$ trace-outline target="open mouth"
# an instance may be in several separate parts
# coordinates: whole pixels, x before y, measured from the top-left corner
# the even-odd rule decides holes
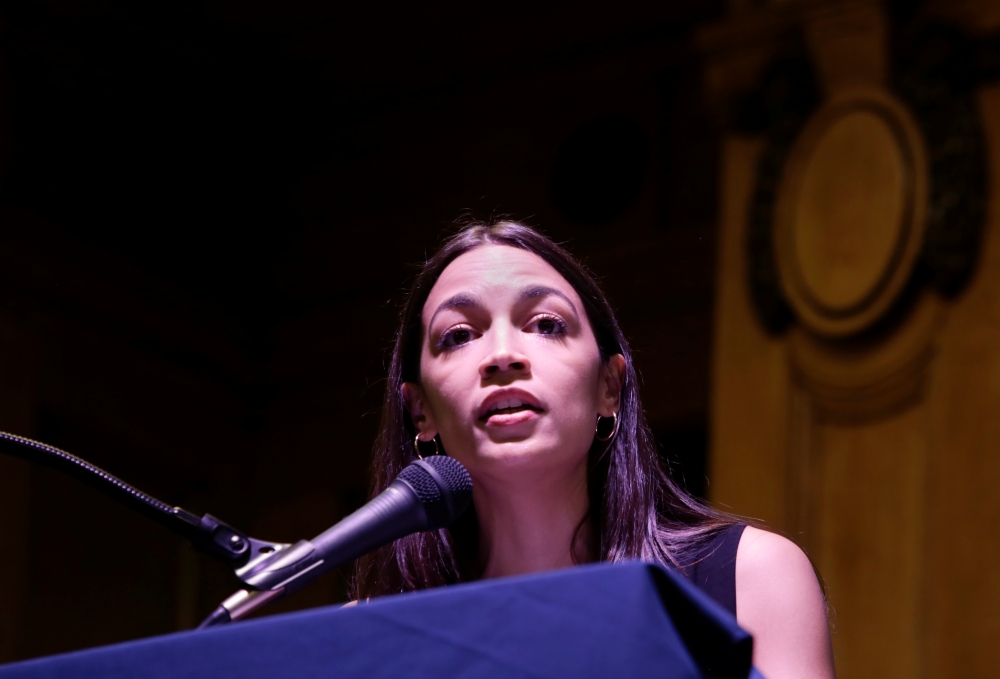
[[[513,398],[500,401],[488,410],[482,419],[487,420],[496,415],[507,415],[527,411],[536,412],[540,412],[540,409],[534,407],[518,399]]]
[[[508,387],[492,390],[482,403],[479,410],[479,420],[489,427],[505,427],[529,422],[537,418],[544,410],[542,402],[531,392],[523,389]]]

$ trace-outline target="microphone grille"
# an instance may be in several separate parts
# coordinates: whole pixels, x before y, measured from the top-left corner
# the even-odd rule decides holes
[[[471,501],[471,496],[473,484],[469,474],[462,464],[454,458],[444,455],[436,455],[423,460],[434,468],[445,482],[447,488],[456,499],[460,496],[466,497],[466,502]],[[468,505],[462,505],[463,509]]]
[[[472,499],[472,480],[465,468],[456,459],[442,455],[437,455],[426,458],[419,463],[412,463],[400,473],[399,478],[405,481],[413,488],[424,507],[433,529],[447,526],[459,517],[465,511]]]

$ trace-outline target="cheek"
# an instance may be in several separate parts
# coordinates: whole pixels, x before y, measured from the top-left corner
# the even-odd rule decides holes
[[[590,409],[596,409],[602,380],[601,376],[602,366],[600,355],[595,346],[592,353],[580,358],[571,368],[575,381],[574,388],[576,389],[575,396],[583,405],[584,401]]]
[[[598,400],[600,376],[600,360],[598,355],[587,360],[571,361],[562,365],[558,371],[551,374],[552,393],[557,394],[560,401],[559,410],[563,415],[560,429],[586,430],[595,422],[599,405]]]
[[[437,427],[441,431],[443,440],[446,438],[454,442],[458,439],[465,439],[471,435],[470,418],[471,407],[468,402],[470,389],[459,382],[459,370],[448,370],[437,372],[432,370],[425,373],[423,384]]]
[[[457,386],[446,381],[438,384],[432,393],[432,399],[435,415],[440,425],[453,425],[463,422],[465,410],[464,395],[460,390],[454,388]]]

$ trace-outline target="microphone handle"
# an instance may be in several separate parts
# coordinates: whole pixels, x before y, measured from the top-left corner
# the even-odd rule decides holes
[[[283,590],[284,595],[296,590],[323,573],[353,560],[380,546],[412,533],[428,529],[429,523],[424,507],[413,488],[404,480],[396,479],[388,488],[365,505],[313,539],[299,542],[256,566],[249,572],[241,575],[241,580],[255,590],[266,591]]]

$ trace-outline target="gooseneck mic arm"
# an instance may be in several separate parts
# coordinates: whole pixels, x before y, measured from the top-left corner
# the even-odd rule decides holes
[[[200,550],[226,563],[237,570],[254,560],[284,549],[289,545],[254,539],[209,514],[199,516],[180,507],[168,505],[128,484],[96,466],[58,448],[17,435],[0,432],[0,452],[17,457],[55,469],[88,484],[118,501],[138,511],[192,542]]]
[[[303,587],[320,575],[383,545],[415,532],[439,529],[449,525],[463,513],[472,500],[472,481],[464,467],[452,458],[441,455],[415,461],[405,468],[386,490],[358,510],[310,541],[304,540],[292,545],[254,539],[208,514],[200,517],[182,508],[164,503],[91,464],[60,449],[21,436],[0,432],[0,453],[5,453],[56,469],[88,484],[183,536],[204,552],[227,563],[246,587],[225,601],[199,627],[208,627],[239,619],[269,602]]]

